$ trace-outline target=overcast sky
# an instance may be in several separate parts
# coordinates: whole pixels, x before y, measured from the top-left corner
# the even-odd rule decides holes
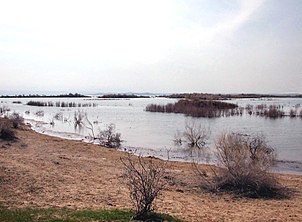
[[[143,0],[112,0],[78,1],[72,0],[28,1],[0,0],[0,92],[42,92],[80,92],[84,93],[105,92],[196,92],[231,93],[247,92],[264,93],[284,93],[295,92],[302,93],[302,0],[296,0]]]

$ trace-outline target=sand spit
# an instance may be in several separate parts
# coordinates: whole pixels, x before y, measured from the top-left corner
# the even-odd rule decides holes
[[[37,133],[31,130],[18,130],[19,141],[14,142],[0,141],[0,204],[13,208],[17,207],[46,208],[68,208],[81,209],[86,208],[97,209],[132,208],[127,188],[122,182],[122,167],[119,160],[127,153],[78,141],[66,140]],[[190,163],[176,162],[170,162],[168,168],[170,183],[156,204],[158,211],[176,216],[186,221],[302,221],[302,176],[279,174],[280,183],[296,191],[291,199],[276,200],[267,200],[239,198],[227,194],[219,195],[204,193],[199,190],[195,176],[192,172]]]

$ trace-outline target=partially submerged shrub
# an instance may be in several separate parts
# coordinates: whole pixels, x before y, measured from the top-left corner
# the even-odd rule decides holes
[[[121,134],[116,132],[115,131],[115,124],[111,124],[113,123],[109,124],[105,130],[101,130],[98,137],[99,139],[100,145],[111,148],[116,148],[120,146],[122,141],[121,138]]]
[[[203,162],[208,158],[209,158],[208,148],[207,146],[210,133],[210,130],[204,127],[199,123],[195,121],[188,121],[185,125],[185,129],[183,132],[177,131],[175,135],[174,136],[174,143],[178,146],[182,148],[183,148],[183,152],[187,153],[190,157],[194,159],[194,161],[203,161]]]
[[[6,106],[2,106],[1,108],[0,106],[0,116],[8,114],[6,113],[9,112],[10,110],[10,108]]]
[[[40,110],[36,111],[35,115],[36,113],[36,117],[37,116],[41,117],[44,116],[44,111],[43,110]]]
[[[166,183],[164,180],[166,166],[166,162],[159,163],[155,162],[152,158],[143,158],[139,155],[137,163],[131,157],[129,153],[126,158],[121,158],[121,161],[124,167],[125,172],[124,175],[126,183],[130,191],[130,196],[132,201],[135,206],[135,214],[133,219],[141,220],[145,220],[148,218],[148,214],[153,211],[153,203],[155,199],[159,196],[166,185]]]
[[[194,147],[197,148],[201,149],[201,148],[205,147],[207,141],[209,137],[209,131],[200,124],[195,123],[197,122],[191,121],[193,122],[186,122],[185,129],[184,134],[183,132],[184,139],[187,143],[189,147],[194,148]]]
[[[80,126],[82,126],[84,123],[83,122],[86,115],[86,113],[83,113],[85,112],[78,110],[80,111],[76,111],[74,114],[74,121],[75,127]]]
[[[63,113],[62,112],[58,112],[60,113],[56,113],[54,116],[54,120],[55,119],[59,121],[62,121],[63,119]]]

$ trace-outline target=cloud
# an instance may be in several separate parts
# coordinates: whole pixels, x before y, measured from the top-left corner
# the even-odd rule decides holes
[[[197,38],[197,42],[198,41],[203,43],[200,45],[206,46],[212,43],[217,43],[217,41],[221,41],[233,36],[236,32],[238,30],[246,23],[250,20],[255,13],[265,4],[265,0],[239,0],[235,3],[238,5],[238,10],[232,10],[226,11],[225,15],[215,24],[209,28],[199,27],[199,31],[194,33]]]
[[[235,32],[250,19],[253,14],[264,4],[265,0],[239,0],[238,3],[240,4],[240,8],[236,14],[232,15],[230,15],[227,19],[216,26],[212,31],[213,34],[224,33],[232,34]]]

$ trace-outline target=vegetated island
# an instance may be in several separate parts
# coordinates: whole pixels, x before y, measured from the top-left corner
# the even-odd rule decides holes
[[[78,93],[70,93],[68,94],[52,95],[46,95],[32,94],[24,95],[26,94],[18,95],[1,95],[0,98],[89,98],[90,96],[83,95]]]
[[[253,98],[257,99],[266,98],[302,98],[302,94],[261,94],[249,93],[229,94],[219,94],[201,93],[176,93],[178,94],[163,95],[158,97],[174,98],[179,99],[183,98],[184,99],[190,99],[209,100],[226,100],[233,99],[248,98],[253,99]]]
[[[197,117],[209,117],[207,118],[219,117],[227,115],[233,110],[239,107],[238,106],[238,105],[230,103],[223,102],[221,101],[197,99],[182,99],[174,103],[170,103],[166,105],[151,104],[147,105],[146,110],[146,111],[151,112],[177,113],[182,113],[188,116]]]
[[[302,109],[299,110],[300,104],[297,104],[295,108],[291,108],[289,112],[283,111],[283,106],[277,105],[270,105],[262,104],[253,106],[249,104],[245,107],[238,107],[238,105],[226,102],[220,100],[228,100],[242,98],[258,99],[269,98],[302,98],[302,95],[298,94],[283,95],[249,94],[218,94],[196,93],[185,93],[181,94],[173,94],[165,96],[159,96],[161,97],[179,99],[176,103],[169,103],[165,105],[151,104],[146,106],[145,110],[149,112],[177,113],[181,113],[187,115],[185,116],[214,118],[215,117],[240,116],[244,114],[253,115],[271,118],[281,118],[287,116],[293,118],[298,117],[302,117]]]

